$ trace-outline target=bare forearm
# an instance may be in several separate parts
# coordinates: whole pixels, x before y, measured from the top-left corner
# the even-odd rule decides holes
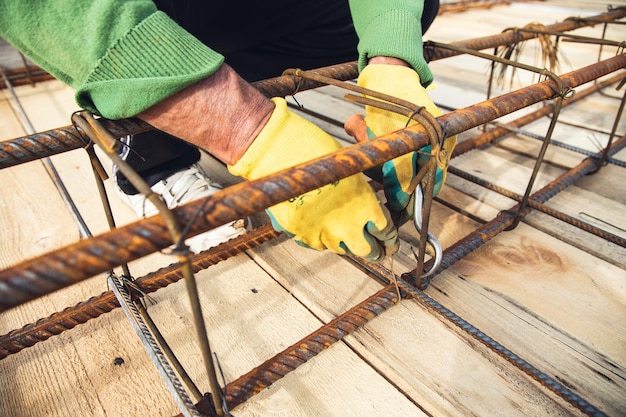
[[[187,141],[205,150],[227,164],[233,164],[239,160],[269,119],[274,107],[273,103],[235,73],[233,69],[224,64],[211,76],[193,85],[140,113],[138,117],[155,127]],[[391,64],[409,66],[404,61],[391,57],[372,57],[368,64]]]
[[[224,64],[211,76],[193,85],[140,113],[138,117],[155,127],[187,141],[205,150],[225,163],[234,164],[245,152],[269,119],[274,107],[273,103],[239,76],[228,66]]]
[[[375,57],[369,58],[368,63],[369,64],[382,64],[393,65],[410,66],[407,62],[402,60],[398,58],[385,56],[377,56]]]

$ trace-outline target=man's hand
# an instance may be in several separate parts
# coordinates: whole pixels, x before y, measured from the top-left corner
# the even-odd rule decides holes
[[[372,59],[367,67],[363,69],[358,79],[358,84],[363,87],[409,101],[415,105],[422,106],[435,117],[440,116],[441,112],[428,96],[421,84],[418,74],[410,67],[399,64],[403,62],[388,57],[386,61]],[[398,212],[407,209],[413,192],[409,186],[421,167],[427,162],[432,148],[428,146],[418,151],[394,159],[382,165],[382,181],[389,206],[392,210]],[[367,105],[365,119],[360,115],[354,116],[346,122],[346,131],[358,141],[362,141],[405,128],[409,120],[404,116]],[[434,195],[439,193],[445,180],[446,170],[438,166],[435,180]],[[456,137],[445,139],[444,148],[447,152],[446,168],[453,149],[456,144]],[[407,125],[416,123],[412,121]]]
[[[394,254],[398,248],[398,236],[389,213],[379,201],[363,175],[357,174],[290,200],[271,207],[267,210],[275,229],[285,232],[294,237],[299,244],[319,250],[328,249],[339,254],[350,253],[375,261],[381,260],[387,254]],[[321,129],[287,109],[284,99],[274,98],[275,108],[268,122],[241,158],[228,169],[234,174],[249,179],[255,179],[335,151],[341,148],[340,144]]]

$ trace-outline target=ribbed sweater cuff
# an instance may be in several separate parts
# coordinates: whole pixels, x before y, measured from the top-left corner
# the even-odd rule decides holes
[[[223,56],[207,47],[179,26],[162,12],[155,12],[134,28],[106,53],[88,77],[85,83],[77,90],[76,97],[79,105],[95,113],[111,119],[117,119],[131,117],[198,81],[207,77],[217,70],[224,60]]]
[[[420,20],[410,13],[402,10],[393,10],[375,17],[363,32],[359,42],[359,71],[365,67],[369,58],[377,56],[389,56],[399,58],[409,63],[418,74],[424,87],[428,86],[433,80],[433,76],[423,56],[423,47]]]

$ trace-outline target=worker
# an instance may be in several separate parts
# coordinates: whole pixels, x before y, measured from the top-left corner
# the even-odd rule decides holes
[[[425,107],[435,115],[441,114],[424,90],[434,79],[422,54],[422,35],[438,13],[438,0],[342,0],[239,2],[116,0],[49,0],[45,2],[0,0],[0,36],[58,79],[75,88],[78,106],[109,119],[137,117],[157,129],[123,139],[122,156],[172,208],[220,189],[199,166],[200,148],[226,164],[234,175],[253,180],[340,149],[340,144],[323,130],[289,110],[283,98],[267,99],[248,82],[279,75],[286,67],[307,69],[358,60],[360,85],[403,98]],[[299,244],[315,249],[352,254],[376,261],[398,250],[398,234],[386,207],[377,197],[361,173],[267,209],[274,227],[294,237]],[[386,162],[384,184],[388,206],[393,210],[405,210],[412,195],[405,190],[417,171],[417,152]],[[402,128],[408,123],[403,117],[368,107],[364,122],[370,137]],[[238,221],[186,240],[193,250],[202,250],[245,232]],[[114,177],[125,199],[143,216],[157,212],[118,171]],[[443,183],[445,171],[438,177],[438,187]]]

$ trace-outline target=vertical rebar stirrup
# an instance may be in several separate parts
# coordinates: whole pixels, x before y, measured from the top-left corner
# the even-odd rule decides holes
[[[218,381],[201,307],[197,285],[190,260],[190,250],[184,243],[185,236],[181,233],[180,227],[173,213],[158,194],[154,193],[148,185],[117,153],[118,141],[87,111],[74,113],[71,121],[102,149],[118,168],[129,180],[157,209],[165,223],[175,244],[171,252],[179,257],[189,298],[198,340],[210,386],[214,410],[218,416],[224,415],[222,393]]]
[[[568,86],[564,85],[563,80],[557,75],[551,71],[496,56],[487,54],[470,49],[452,45],[430,41],[426,43],[431,47],[444,48],[478,57],[533,72],[550,79],[556,85],[550,87],[554,93],[552,97],[548,97],[547,99],[555,98],[556,100],[553,106],[553,112],[550,124],[541,148],[539,152],[524,195],[520,204],[519,209],[515,214],[515,220],[508,230],[514,229],[519,223],[521,215],[528,205],[528,201],[537,176],[542,163],[559,115],[563,100],[575,92]],[[518,27],[513,30],[518,31]]]

